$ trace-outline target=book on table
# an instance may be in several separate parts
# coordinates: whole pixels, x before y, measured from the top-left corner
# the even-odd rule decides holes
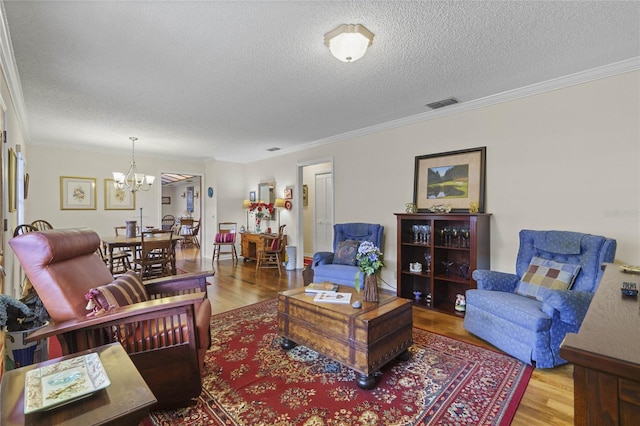
[[[308,284],[305,288],[305,292],[310,293],[317,293],[321,291],[331,292],[335,292],[337,291],[339,286],[336,284],[325,282],[323,283],[312,283]]]
[[[314,302],[338,303],[341,304],[349,304],[351,299],[351,293],[333,292],[328,292],[322,291],[318,292],[314,298]]]

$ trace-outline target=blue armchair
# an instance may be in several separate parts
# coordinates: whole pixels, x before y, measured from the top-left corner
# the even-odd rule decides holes
[[[551,368],[568,362],[559,357],[559,347],[566,334],[578,331],[602,275],[602,263],[614,261],[617,241],[600,236],[566,231],[544,231],[522,230],[520,234],[520,245],[516,263],[516,274],[482,270],[473,271],[473,277],[477,282],[477,289],[466,291],[466,312],[464,320],[465,329],[524,362],[540,368]],[[561,289],[564,282],[571,289]]]
[[[355,256],[359,242],[369,241],[375,244],[378,248],[382,248],[382,240],[384,227],[378,224],[356,223],[347,223],[343,224],[335,224],[333,246],[334,252],[318,252],[314,254],[312,266],[314,273],[313,282],[328,282],[355,287],[355,277],[359,269],[356,262]],[[363,285],[365,276],[361,275],[359,282]]]

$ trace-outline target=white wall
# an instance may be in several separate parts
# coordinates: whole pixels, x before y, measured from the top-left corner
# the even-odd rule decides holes
[[[404,212],[405,204],[413,199],[414,156],[483,146],[487,147],[486,211],[491,213],[491,260],[493,269],[513,271],[518,245],[518,231],[523,228],[573,230],[605,235],[618,240],[617,262],[639,264],[640,255],[640,72],[634,71],[483,108],[409,125],[244,165],[212,161],[205,164],[138,158],[139,169],[159,177],[161,170],[204,175],[202,193],[210,186],[214,189],[214,197],[203,202],[203,248],[203,256],[211,256],[211,240],[218,220],[246,221],[242,201],[262,181],[276,181],[276,194],[282,194],[284,187],[295,186],[293,211],[282,211],[282,223],[287,223],[288,244],[301,247],[302,237],[298,235],[298,219],[301,207],[301,188],[296,187],[298,165],[334,158],[335,223],[358,221],[380,223],[385,226],[383,278],[394,286],[396,263],[396,212]],[[89,226],[101,233],[111,234],[113,225],[136,216],[138,212],[104,211],[103,180],[129,163],[128,155],[108,155],[30,146],[27,152],[27,170],[32,176],[27,206],[27,219],[46,218],[57,227]],[[94,211],[60,211],[59,206],[59,180],[60,175],[98,177],[98,209]],[[160,188],[138,196],[137,207],[142,206],[148,221],[160,224]],[[302,267],[302,252],[299,248],[297,266]]]
[[[159,227],[162,215],[160,173],[164,171],[187,174],[200,175],[204,174],[204,165],[199,163],[154,159],[136,156],[137,167],[142,172],[156,176],[156,182],[150,191],[136,192],[136,210],[104,210],[104,179],[110,179],[113,171],[127,170],[130,159],[129,155],[106,154],[64,149],[57,149],[30,144],[27,151],[27,169],[30,174],[30,184],[29,195],[26,201],[26,222],[38,219],[44,219],[50,222],[55,228],[88,227],[103,235],[114,235],[113,226],[124,225],[126,220],[140,220],[140,208],[142,208],[142,224]],[[97,179],[97,210],[60,210],[60,176],[92,177]],[[184,201],[177,193],[177,199],[172,195],[172,203]]]
[[[335,223],[358,221],[384,224],[385,228],[384,254],[387,267],[383,271],[383,279],[395,284],[396,254],[396,212],[404,212],[405,204],[413,200],[414,156],[485,146],[487,150],[486,212],[491,213],[491,269],[513,271],[518,247],[518,233],[522,228],[571,230],[604,235],[618,240],[617,262],[640,264],[640,73],[635,71],[461,113],[314,148],[246,165],[246,191],[253,189],[264,176],[275,175],[278,193],[287,185],[294,184],[297,165],[321,158],[334,157]],[[300,246],[295,226],[287,226],[289,244]],[[291,220],[297,220],[300,204],[295,202]],[[301,266],[301,254],[299,250],[297,264]]]

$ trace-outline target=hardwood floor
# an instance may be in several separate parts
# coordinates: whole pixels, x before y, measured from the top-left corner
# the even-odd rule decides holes
[[[276,270],[268,269],[255,273],[255,262],[243,262],[241,258],[235,266],[230,259],[224,259],[214,264],[216,272],[208,289],[208,294],[214,314],[223,312],[261,301],[276,298],[279,291],[303,286],[302,271],[284,271],[280,278]],[[569,364],[552,369],[535,369],[513,421],[512,425],[532,426],[541,425],[573,425],[573,366]],[[462,318],[418,308],[413,309],[414,325],[444,335],[485,347],[495,349],[490,345],[467,332],[463,327]],[[211,269],[211,259],[200,259],[200,251],[192,248],[177,249],[177,267],[188,272],[192,272]]]

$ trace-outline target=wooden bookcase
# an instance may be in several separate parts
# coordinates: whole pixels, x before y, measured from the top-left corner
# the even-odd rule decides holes
[[[464,294],[466,290],[476,288],[476,284],[471,275],[475,269],[490,269],[490,214],[466,214],[462,213],[436,214],[423,213],[407,214],[396,213],[397,219],[397,296],[413,300],[414,306],[441,311],[445,313],[463,315],[454,309],[457,294]],[[422,272],[411,272],[410,264],[418,262],[422,265]],[[416,226],[428,226],[428,231],[425,236],[424,228],[417,235],[414,231]],[[431,256],[430,268],[427,268],[426,254]],[[414,292],[422,292],[420,297],[415,297]],[[447,268],[443,262],[451,262],[447,272]],[[431,301],[427,302],[427,295],[431,295]]]

